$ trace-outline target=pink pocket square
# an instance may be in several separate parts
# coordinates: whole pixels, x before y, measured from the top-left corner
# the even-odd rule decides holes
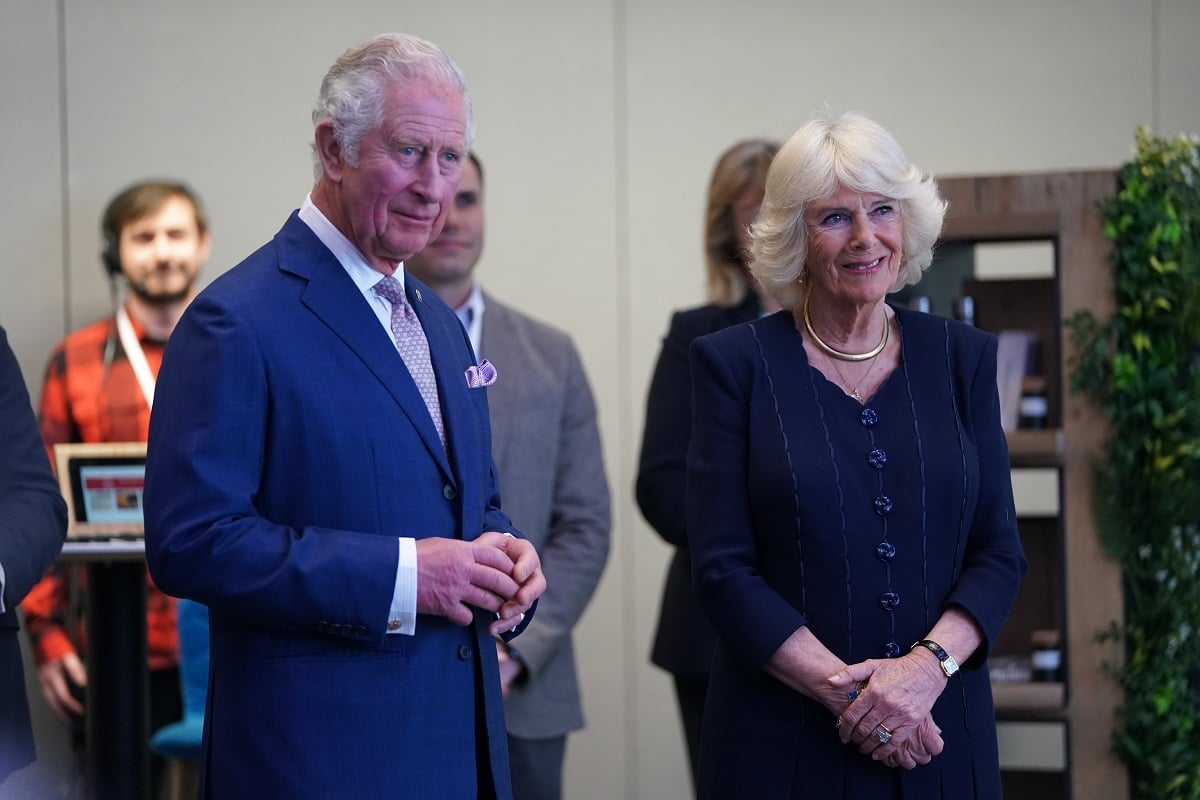
[[[494,366],[486,359],[479,361],[478,366],[471,366],[466,369],[465,374],[468,388],[476,388],[489,386],[495,382],[497,378],[497,372]]]

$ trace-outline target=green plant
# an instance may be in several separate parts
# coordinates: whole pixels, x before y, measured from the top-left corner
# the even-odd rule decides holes
[[[1072,388],[1086,393],[1102,407],[1111,422],[1105,457],[1094,470],[1097,519],[1105,547],[1122,565],[1126,597],[1126,623],[1104,635],[1126,639],[1126,663],[1114,671],[1126,693],[1114,747],[1129,766],[1134,794],[1138,800],[1197,800],[1200,796],[1200,548],[1200,144],[1193,136],[1164,141],[1142,128],[1137,131],[1134,158],[1121,168],[1118,193],[1102,206],[1105,234],[1111,240],[1115,311],[1106,322],[1085,311],[1075,315],[1068,323],[1078,355],[1072,370]]]

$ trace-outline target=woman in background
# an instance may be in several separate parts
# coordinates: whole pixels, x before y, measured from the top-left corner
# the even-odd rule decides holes
[[[748,271],[748,228],[756,216],[763,198],[767,170],[779,144],[758,138],[739,141],[723,153],[717,161],[709,184],[704,235],[709,304],[674,313],[655,369],[649,391],[639,469],[636,484],[636,498],[643,516],[666,542],[676,548],[667,573],[651,661],[673,675],[694,779],[696,773],[701,724],[715,635],[693,598],[691,582],[691,565],[684,516],[686,454],[691,431],[689,346],[696,337],[756,318],[777,306],[761,295]]]
[[[887,304],[886,294],[917,282],[929,264],[946,208],[934,181],[912,165],[892,135],[865,117],[820,115],[801,127],[783,146],[769,169],[763,206],[752,231],[753,275],[785,311],[699,338],[692,346],[693,429],[687,467],[687,522],[696,597],[718,634],[705,710],[698,787],[699,798],[755,797],[836,800],[1001,800],[994,708],[985,657],[1014,601],[1026,565],[1017,534],[1006,440],[999,420],[996,337],[967,325]]]

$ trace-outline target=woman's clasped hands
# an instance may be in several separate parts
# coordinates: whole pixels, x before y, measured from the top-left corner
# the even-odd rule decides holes
[[[931,715],[931,709],[946,683],[945,677],[928,669],[926,665],[913,657],[881,660],[871,660],[849,665],[828,679],[829,685],[840,691],[845,704],[836,723],[842,743],[859,745],[859,751],[888,766],[908,769],[927,764],[944,749],[940,730]]]

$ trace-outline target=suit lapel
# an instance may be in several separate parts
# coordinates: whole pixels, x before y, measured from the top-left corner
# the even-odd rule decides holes
[[[484,293],[484,310],[480,340],[481,357],[489,359],[500,370],[504,371],[499,380],[516,380],[521,361],[521,354],[516,351],[512,327],[507,317],[507,309]],[[509,420],[513,417],[514,409],[510,408],[510,399],[514,396],[514,392],[490,388],[488,392],[492,438],[493,456],[497,463],[504,463],[510,436]]]
[[[304,223],[294,214],[279,234],[280,268],[307,278],[308,284],[301,297],[302,302],[336,334],[379,380],[408,417],[424,443],[447,475],[451,474],[448,462],[427,409],[390,336],[381,326],[358,289],[337,260]]]

